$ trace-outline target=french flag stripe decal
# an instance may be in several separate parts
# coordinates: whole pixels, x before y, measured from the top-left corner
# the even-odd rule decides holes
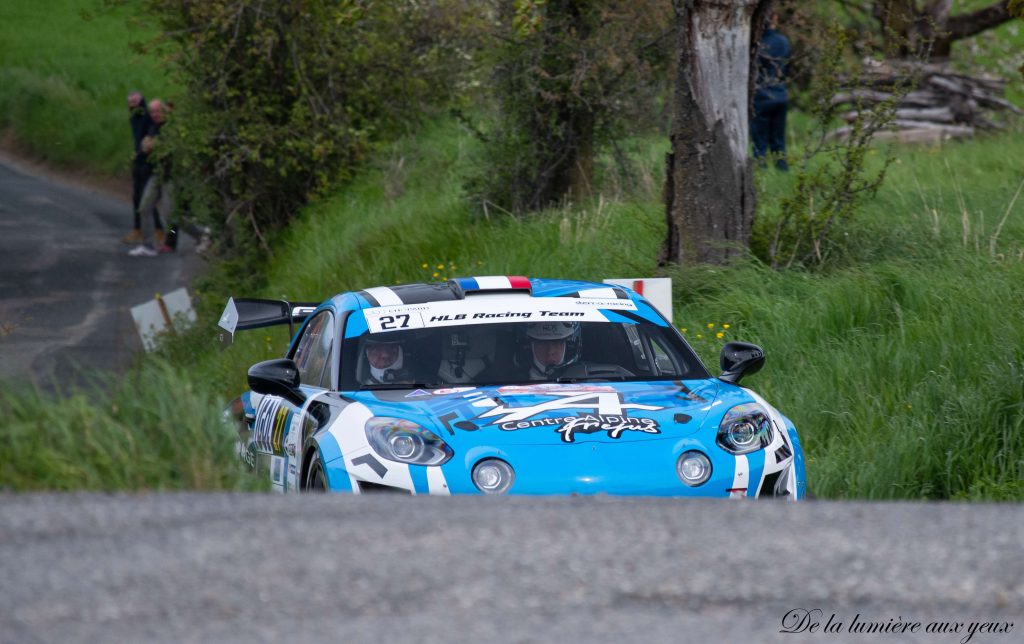
[[[471,278],[458,278],[457,281],[461,288],[466,292],[471,291],[475,291],[481,289],[476,279],[469,277]]]
[[[532,287],[529,278],[521,276],[479,276],[471,278],[458,278],[457,282],[465,292],[497,290],[524,290],[531,291]]]
[[[532,290],[531,284],[529,278],[522,276],[509,276],[508,279],[511,288],[519,290]]]
[[[480,290],[506,290],[512,288],[508,278],[504,276],[489,276],[485,277],[477,277],[475,278]]]

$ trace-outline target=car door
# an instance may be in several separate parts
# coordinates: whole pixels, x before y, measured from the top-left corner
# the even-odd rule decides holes
[[[298,491],[300,449],[306,423],[316,423],[307,413],[300,418],[301,409],[284,397],[273,395],[262,395],[256,405],[250,444],[256,466],[268,474],[273,490],[281,492]],[[300,387],[308,398],[332,386],[332,359],[335,349],[336,326],[333,311],[324,310],[314,316],[304,327],[290,357],[299,369]]]

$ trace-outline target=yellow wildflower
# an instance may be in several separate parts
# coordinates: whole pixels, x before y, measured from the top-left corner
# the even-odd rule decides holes
[[[434,272],[432,275],[432,277],[436,278],[439,277],[439,273],[438,272]]]
[[[721,339],[724,337],[724,333],[720,332],[719,332],[717,333],[716,334],[716,338]]]
[[[707,323],[707,325],[706,325],[709,330],[714,328],[715,327],[714,323]]]
[[[436,268],[439,269],[439,270],[444,268],[444,264],[442,263],[443,264],[438,264]]]
[[[723,329],[727,330],[732,327],[731,326],[730,324],[726,323],[727,324],[723,324]]]
[[[428,268],[428,264],[427,263],[423,263],[422,266],[423,269],[427,269]]]

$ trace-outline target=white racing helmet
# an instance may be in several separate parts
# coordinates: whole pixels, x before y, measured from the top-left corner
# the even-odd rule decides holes
[[[579,358],[581,345],[581,328],[579,322],[549,321],[528,324],[526,336],[532,341],[565,341],[565,349],[561,361],[552,365],[543,365],[538,362],[535,355],[531,352],[535,368],[538,372],[550,374],[576,362]]]
[[[404,349],[401,342],[387,338],[368,338],[365,343],[365,348],[368,352],[371,348],[386,347],[397,349],[395,358],[387,365],[376,366],[367,359],[371,375],[376,380],[382,382],[387,382],[392,378],[389,378],[390,372],[397,372],[403,368],[404,358]]]

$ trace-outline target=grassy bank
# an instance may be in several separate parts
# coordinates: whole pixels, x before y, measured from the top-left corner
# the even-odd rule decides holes
[[[125,97],[130,90],[139,89],[149,98],[165,95],[172,88],[153,57],[136,54],[130,43],[148,41],[154,32],[132,21],[134,6],[106,6],[99,0],[84,3],[77,0],[51,0],[45,3],[29,0],[5,0],[0,25],[0,129],[12,133],[17,143],[35,156],[55,165],[84,167],[103,174],[127,173],[131,152]]]
[[[236,456],[234,440],[222,417],[223,405],[203,383],[191,380],[186,370],[153,360],[136,369],[124,381],[97,382],[95,391],[78,391],[56,401],[31,390],[0,391],[0,408],[4,420],[0,426],[0,489],[31,490],[256,489],[260,483],[245,473]]]

